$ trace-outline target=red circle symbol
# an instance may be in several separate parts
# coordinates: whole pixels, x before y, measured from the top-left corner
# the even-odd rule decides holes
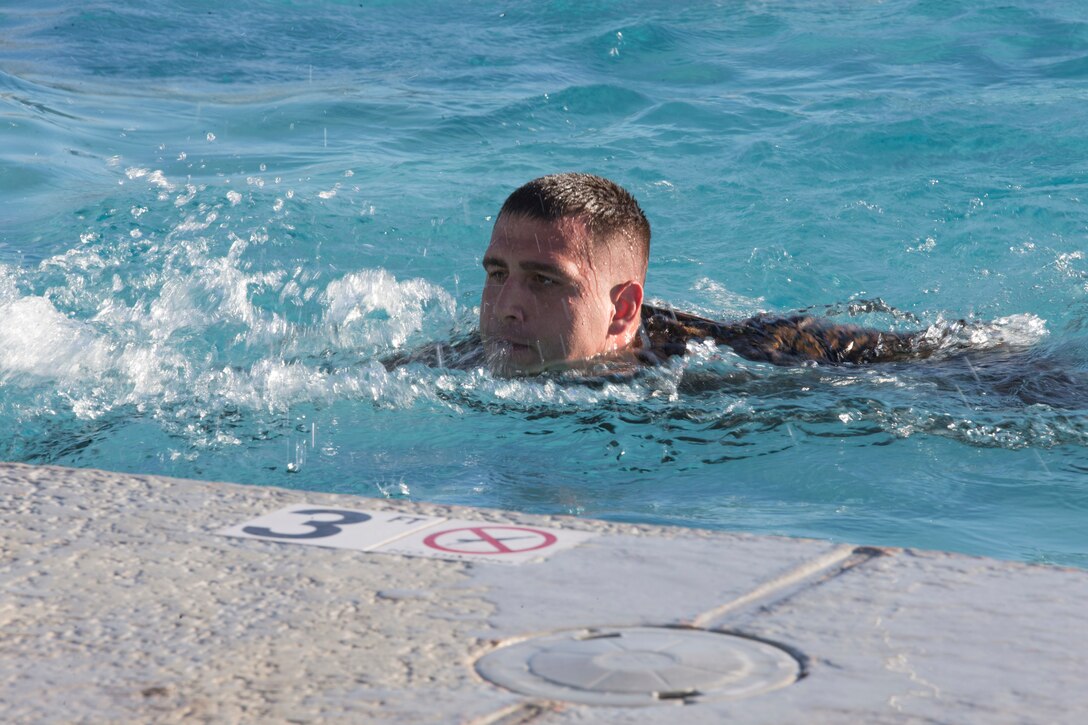
[[[484,555],[497,555],[527,552],[545,548],[557,542],[557,537],[550,532],[520,527],[493,525],[487,525],[440,531],[427,536],[423,541],[424,545],[433,549],[450,553]]]

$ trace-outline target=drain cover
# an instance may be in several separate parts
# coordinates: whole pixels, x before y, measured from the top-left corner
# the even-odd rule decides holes
[[[632,627],[603,630],[583,630],[547,635],[523,641],[493,651],[478,660],[475,668],[484,678],[511,690],[529,695],[596,705],[646,705],[663,702],[741,699],[793,683],[801,672],[798,660],[781,648],[758,640],[701,630],[654,627]]]

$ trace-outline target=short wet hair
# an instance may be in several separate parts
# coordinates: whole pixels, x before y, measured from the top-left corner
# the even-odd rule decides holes
[[[616,240],[627,240],[644,277],[648,263],[651,232],[648,220],[634,197],[619,185],[605,178],[586,173],[570,172],[539,177],[521,186],[507,198],[500,211],[499,217],[518,215],[551,223],[566,217],[584,216],[588,228],[597,244],[606,246],[616,244]]]

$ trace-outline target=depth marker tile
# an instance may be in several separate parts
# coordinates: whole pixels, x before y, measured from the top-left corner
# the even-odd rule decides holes
[[[218,531],[219,535],[326,547],[368,551],[410,533],[443,522],[444,518],[383,511],[366,511],[300,503],[247,522]]]

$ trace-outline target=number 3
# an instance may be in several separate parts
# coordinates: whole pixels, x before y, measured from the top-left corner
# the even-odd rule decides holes
[[[341,532],[340,525],[347,525],[361,523],[371,519],[371,515],[359,512],[330,509],[309,509],[292,512],[301,515],[312,515],[331,514],[340,516],[340,520],[330,521],[307,520],[301,524],[311,527],[313,531],[299,534],[283,533],[276,532],[268,528],[248,526],[243,528],[244,533],[255,536],[288,539],[312,539],[333,536]]]

